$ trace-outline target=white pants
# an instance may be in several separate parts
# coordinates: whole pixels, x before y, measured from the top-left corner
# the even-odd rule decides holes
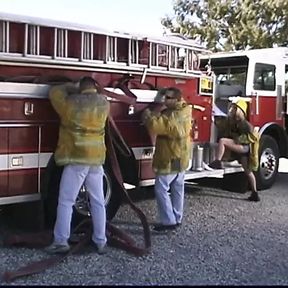
[[[66,165],[64,168],[60,184],[57,212],[57,217],[54,229],[54,242],[58,244],[67,244],[70,236],[70,230],[73,207],[81,187],[84,183],[89,194],[93,227],[92,241],[99,246],[104,246],[107,241],[105,231],[106,233],[106,213],[104,201],[103,184],[103,176],[104,172],[102,166],[72,165]]]
[[[181,223],[183,215],[184,193],[184,179],[185,171],[176,174],[160,175],[156,175],[155,182],[155,196],[157,201],[158,209],[158,213],[161,224],[168,225],[174,225],[178,223]],[[169,189],[170,191],[170,196],[169,193]]]

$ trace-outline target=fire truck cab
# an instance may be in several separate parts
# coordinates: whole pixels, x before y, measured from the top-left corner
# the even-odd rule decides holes
[[[244,51],[226,52],[221,52],[201,57],[201,67],[208,65],[215,76],[215,84],[214,105],[216,113],[216,118],[227,113],[228,106],[234,98],[241,96],[248,102],[248,119],[254,127],[259,130],[260,135],[259,168],[257,175],[257,184],[260,190],[271,187],[275,180],[277,175],[279,162],[279,157],[287,157],[288,153],[287,136],[287,123],[288,71],[288,48],[280,47],[278,48],[257,49]]]

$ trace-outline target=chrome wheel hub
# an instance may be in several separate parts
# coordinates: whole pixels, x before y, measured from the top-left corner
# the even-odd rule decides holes
[[[274,173],[275,173],[277,161],[272,149],[268,148],[266,148],[262,153],[260,159],[260,165],[259,169],[261,174],[263,178],[267,180],[267,179],[271,178]]]

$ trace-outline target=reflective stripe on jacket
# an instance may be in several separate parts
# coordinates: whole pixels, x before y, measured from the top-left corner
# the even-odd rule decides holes
[[[257,171],[259,166],[259,155],[258,157],[259,151],[259,140],[260,138],[258,133],[254,131],[253,132],[248,134],[248,139],[250,144],[249,163],[249,169],[253,171]]]
[[[96,89],[89,89],[76,94],[68,94],[69,90],[66,85],[52,87],[49,93],[49,97],[52,105],[60,117],[61,122],[59,132],[58,144],[55,153],[55,160],[58,165],[76,164],[95,165],[100,165],[104,164],[106,151],[104,135],[105,135],[105,124],[109,111],[109,103],[103,95],[97,93]]]
[[[146,126],[151,134],[157,135],[156,139],[155,152],[153,158],[153,168],[156,174],[171,174],[183,171],[188,167],[191,154],[192,140],[190,136],[192,120],[192,111],[191,107],[187,105],[187,103],[183,101],[179,101],[175,109],[167,109],[161,112],[161,114],[148,113],[148,115],[144,121]]]

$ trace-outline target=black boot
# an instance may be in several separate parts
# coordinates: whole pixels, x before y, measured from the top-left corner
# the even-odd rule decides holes
[[[260,200],[258,193],[259,192],[253,191],[249,197],[248,198],[249,201],[257,202],[261,201]]]
[[[209,164],[209,167],[213,169],[222,169],[223,168],[222,163],[220,160],[215,160]]]

